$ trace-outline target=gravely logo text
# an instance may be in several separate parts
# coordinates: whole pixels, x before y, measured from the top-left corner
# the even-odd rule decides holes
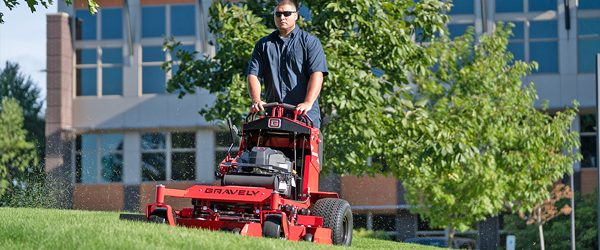
[[[259,191],[241,190],[226,189],[210,188],[206,188],[205,191],[205,193],[224,194],[237,195],[241,195],[254,196],[259,193]]]

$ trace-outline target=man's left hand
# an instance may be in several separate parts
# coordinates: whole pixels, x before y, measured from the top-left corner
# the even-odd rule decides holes
[[[304,102],[297,105],[296,106],[296,111],[297,111],[305,116],[307,112],[312,109],[312,105],[313,104]]]

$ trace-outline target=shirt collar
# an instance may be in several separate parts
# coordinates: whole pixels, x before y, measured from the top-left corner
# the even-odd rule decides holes
[[[288,37],[290,38],[294,38],[300,31],[300,29],[298,25],[299,24],[296,24],[294,29],[292,31]],[[277,28],[274,32],[274,33],[278,38],[279,36],[279,32]]]

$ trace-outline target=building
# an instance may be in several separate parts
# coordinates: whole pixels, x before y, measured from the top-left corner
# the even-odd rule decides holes
[[[183,44],[182,49],[198,51],[200,56],[214,54],[214,48],[207,43],[211,38],[206,26],[208,9],[212,1],[202,0],[96,0],[102,7],[95,16],[90,15],[85,7],[78,4],[68,6],[63,2],[58,2],[58,13],[47,16],[47,80],[46,170],[48,174],[49,202],[57,207],[78,209],[103,210],[141,211],[147,203],[153,201],[156,184],[161,183],[169,187],[185,188],[198,183],[214,183],[214,167],[223,157],[228,146],[219,127],[206,121],[196,112],[215,98],[203,90],[179,100],[176,94],[166,94],[165,86],[167,77],[160,68],[161,62],[172,59],[171,55],[162,51],[164,36],[173,36]],[[600,52],[600,2],[595,0],[455,0],[448,29],[453,36],[460,35],[470,26],[474,26],[477,35],[490,32],[498,21],[516,23],[508,48],[516,59],[539,62],[539,70],[523,80],[535,82],[540,99],[548,99],[551,110],[561,110],[575,99],[580,103],[580,114],[574,123],[574,129],[581,134],[583,161],[574,165],[575,189],[587,194],[596,186],[595,87],[594,54]],[[398,240],[423,235],[445,233],[431,228],[418,217],[408,212],[401,181],[382,177],[374,179],[346,176],[326,187],[339,192],[353,206],[357,226],[389,231]],[[502,244],[499,218],[490,218],[479,223],[478,230],[463,234],[479,240],[479,249],[493,249]]]

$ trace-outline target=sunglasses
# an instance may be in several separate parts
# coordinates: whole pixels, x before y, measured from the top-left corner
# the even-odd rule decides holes
[[[288,17],[292,15],[292,14],[298,12],[296,11],[288,11],[278,12],[279,11],[275,12],[274,13],[276,17],[281,17],[279,16],[284,15],[286,17]]]

